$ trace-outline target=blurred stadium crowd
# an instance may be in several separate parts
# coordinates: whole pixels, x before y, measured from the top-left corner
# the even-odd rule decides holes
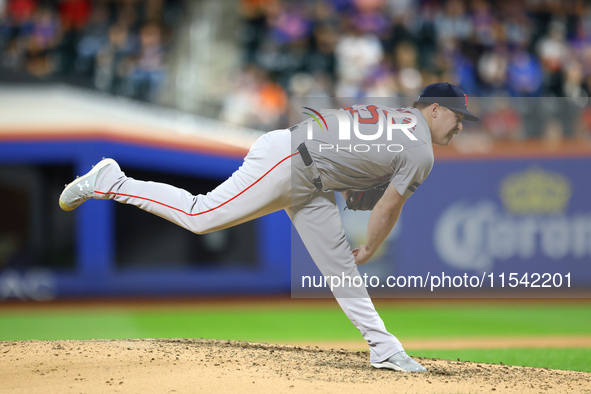
[[[526,96],[552,95],[561,97],[577,94],[577,88],[589,90],[591,83],[591,3],[574,0],[449,0],[445,1],[377,0],[333,0],[307,3],[271,0],[243,0],[241,9],[245,22],[243,38],[244,62],[276,75],[279,83],[297,94],[308,93],[291,78],[299,72],[305,72],[315,79],[312,90],[318,94],[334,94],[338,96],[390,96],[398,94],[413,94],[425,84],[444,79],[459,83],[469,94],[477,96],[503,95]]]
[[[470,96],[503,97],[536,97],[543,96],[585,98],[591,93],[591,5],[589,1],[565,0],[420,0],[331,0],[320,2],[305,2],[270,0],[243,0],[240,5],[245,27],[242,37],[244,71],[237,80],[233,96],[255,96],[266,110],[246,115],[257,116],[266,115],[261,123],[273,123],[273,116],[280,117],[289,96],[386,97],[415,97],[423,86],[434,82],[447,81],[461,85]],[[513,138],[522,126],[520,120],[508,106],[501,103],[491,133],[498,138]],[[227,107],[236,118],[237,98],[232,96]],[[527,136],[540,136],[541,130],[531,130]],[[574,134],[574,129],[562,130],[568,136]],[[245,112],[253,106],[243,105]]]
[[[447,81],[461,85],[469,95],[485,97],[565,97],[585,100],[591,94],[591,2],[586,0],[242,0],[225,6],[236,7],[242,22],[236,33],[241,59],[230,79],[231,85],[223,95],[219,117],[229,122],[266,130],[284,125],[290,97],[413,97],[428,83]],[[64,76],[100,90],[143,100],[158,102],[167,80],[174,79],[170,72],[168,57],[175,32],[188,2],[163,0],[0,0],[0,15],[2,64],[5,68],[22,69],[41,78]],[[542,131],[519,132],[524,127],[506,102],[498,102],[499,111],[492,123],[490,134],[496,138],[517,138],[543,135]],[[560,133],[567,136],[577,135],[575,127],[563,125]],[[581,111],[585,123],[591,124],[591,113]]]
[[[166,53],[172,27],[182,11],[179,2],[173,1],[71,0],[0,0],[0,43],[2,54],[1,64],[5,69],[23,70],[32,75],[45,79],[51,78],[94,88],[116,94],[148,101],[155,101],[167,77]]]

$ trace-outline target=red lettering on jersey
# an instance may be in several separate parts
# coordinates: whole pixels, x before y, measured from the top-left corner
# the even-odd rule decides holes
[[[365,108],[372,116],[369,118],[362,118],[357,109],[352,109],[352,107],[348,107],[344,108],[344,110],[349,111],[352,117],[354,118],[354,114],[357,113],[358,115],[358,119],[360,124],[377,124],[379,120],[379,115],[378,111],[377,106],[373,105],[370,105]]]
[[[408,124],[412,123],[412,119],[407,117],[406,117],[402,119],[402,124]],[[411,110],[396,109],[397,112],[402,113],[406,113],[411,114]],[[408,130],[412,133],[413,132],[416,126]],[[387,115],[388,111],[383,110],[387,117]],[[393,123],[395,123],[395,119],[393,117]]]

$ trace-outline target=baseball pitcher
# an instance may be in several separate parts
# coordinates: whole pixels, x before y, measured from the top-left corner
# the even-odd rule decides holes
[[[436,83],[426,87],[412,107],[398,109],[374,105],[359,105],[322,113],[329,132],[320,132],[312,122],[306,121],[289,129],[272,131],[263,135],[253,144],[242,165],[230,178],[206,195],[196,195],[167,184],[140,181],[127,177],[113,159],[103,159],[86,174],[66,186],[59,199],[60,207],[68,212],[89,199],[112,199],[118,202],[133,205],[166,219],[196,234],[202,234],[227,228],[279,210],[287,212],[315,263],[324,276],[360,276],[356,266],[367,263],[397,222],[404,203],[428,176],[434,162],[432,144],[448,145],[453,136],[463,129],[462,121],[479,119],[467,109],[467,96],[460,88],[448,83]],[[344,286],[331,289],[341,308],[367,341],[370,351],[370,362],[373,367],[409,372],[425,372],[425,368],[407,355],[399,340],[387,330],[370,299],[366,287]],[[365,243],[352,250],[345,236],[334,192],[343,192],[349,208],[371,210]]]

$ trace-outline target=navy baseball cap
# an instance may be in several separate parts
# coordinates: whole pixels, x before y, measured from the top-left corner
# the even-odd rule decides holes
[[[436,83],[426,86],[421,93],[417,101],[431,104],[436,103],[449,109],[464,114],[464,120],[475,121],[480,119],[468,110],[468,101],[467,96],[461,88],[446,82],[442,83]]]

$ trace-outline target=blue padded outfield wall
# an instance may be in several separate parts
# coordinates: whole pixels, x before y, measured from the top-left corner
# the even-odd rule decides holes
[[[72,212],[59,212],[54,215],[62,219],[75,214],[75,270],[59,270],[31,268],[23,270],[13,268],[0,271],[0,300],[15,298],[45,300],[57,297],[117,296],[138,295],[142,296],[165,295],[271,293],[286,292],[289,288],[289,253],[289,219],[285,213],[281,212],[256,220],[257,252],[258,259],[255,267],[241,268],[239,262],[229,268],[173,268],[147,269],[137,268],[119,269],[115,266],[116,226],[114,211],[116,203],[109,201],[98,201],[85,204]],[[189,152],[168,150],[158,148],[101,141],[86,140],[70,142],[0,142],[0,167],[29,164],[42,166],[72,164],[75,174],[82,174],[103,157],[114,157],[124,169],[130,167],[216,180],[220,183],[232,174],[242,163],[242,159]],[[57,207],[59,192],[43,196]],[[147,243],[146,248],[158,247]],[[172,260],[170,267],[178,267]],[[64,179],[64,184],[72,179]],[[167,266],[166,261],[161,267]]]
[[[509,275],[530,280],[542,276],[533,287],[524,283],[516,287],[529,290],[546,289],[547,294],[558,294],[566,289],[567,274],[571,289],[589,289],[591,285],[591,184],[589,180],[590,158],[556,158],[552,159],[522,159],[437,163],[428,179],[407,204],[400,241],[398,274],[406,274],[430,272],[434,274],[444,272],[449,275],[485,275],[484,287],[492,285],[495,290],[503,290],[500,275],[504,275],[504,290],[509,287]],[[558,286],[561,277],[563,284]]]
[[[569,275],[571,288],[590,288],[591,283],[591,186],[588,179],[591,158],[579,158],[449,160],[437,162],[429,178],[407,202],[399,224],[374,262],[362,268],[363,272],[383,278],[389,275],[432,275],[444,272],[449,275],[463,275],[545,273]],[[47,300],[58,297],[253,294],[289,293],[291,285],[300,281],[302,275],[318,274],[298,239],[292,241],[291,226],[285,212],[278,212],[256,221],[256,265],[240,264],[181,266],[172,261],[147,270],[137,266],[121,269],[116,266],[117,227],[114,202],[102,201],[85,205],[75,211],[54,213],[57,221],[74,215],[74,269],[28,267],[24,270],[0,266],[0,300],[27,299]],[[100,140],[6,142],[0,142],[0,166],[8,171],[12,166],[25,165],[43,166],[72,165],[75,174],[83,174],[103,156],[116,158],[123,168],[131,167],[171,174],[222,181],[240,166],[242,160],[237,157],[227,157]],[[354,246],[363,242],[368,213],[343,211],[343,219],[349,239]],[[41,197],[57,207],[59,192]]]

